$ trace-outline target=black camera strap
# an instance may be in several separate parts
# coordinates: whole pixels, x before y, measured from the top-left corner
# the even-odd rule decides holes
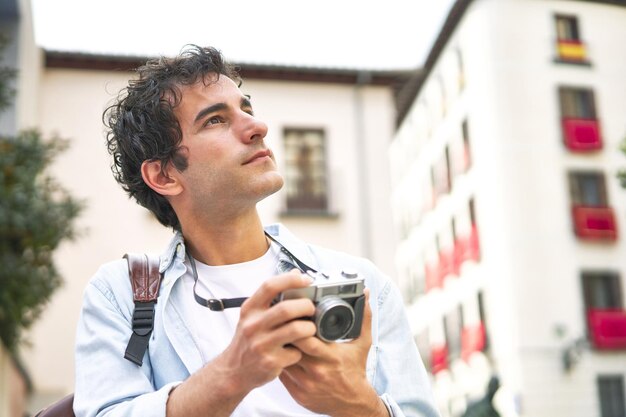
[[[238,308],[244,303],[247,297],[231,298],[218,299],[214,298],[210,299],[204,298],[197,294],[196,288],[198,277],[197,269],[193,258],[187,250],[187,257],[191,266],[194,282],[193,291],[195,301],[199,304],[210,309],[212,311],[222,311],[227,308]],[[279,246],[281,251],[289,258],[298,269],[304,273],[309,271],[314,273],[317,272],[315,269],[311,268],[305,264],[296,257],[279,242],[273,237],[269,233],[265,232],[265,234],[268,238]]]
[[[277,244],[280,248],[281,252],[283,252],[301,272],[305,273],[310,272],[314,273],[318,272],[301,261],[272,236],[269,233],[265,232],[265,235],[272,241]]]

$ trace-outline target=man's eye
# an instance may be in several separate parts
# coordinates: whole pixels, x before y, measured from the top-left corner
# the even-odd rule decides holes
[[[206,126],[218,124],[223,122],[223,120],[221,117],[217,116],[213,116],[208,119],[207,120],[204,124],[204,126]]]

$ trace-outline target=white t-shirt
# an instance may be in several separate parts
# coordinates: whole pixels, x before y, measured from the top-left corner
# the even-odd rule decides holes
[[[235,298],[251,296],[264,281],[275,275],[280,248],[273,242],[271,246],[262,258],[238,264],[221,266],[211,266],[195,261],[198,277],[196,291],[202,298]],[[208,363],[226,349],[233,337],[239,318],[240,308],[230,308],[220,312],[212,311],[196,302],[193,293],[194,280],[192,270],[188,260],[186,260],[187,272],[183,277],[184,289],[189,298],[183,307],[183,319],[187,322],[198,342],[204,363]],[[317,415],[297,404],[277,377],[270,382],[251,391],[233,412],[232,417],[288,417],[313,416]]]

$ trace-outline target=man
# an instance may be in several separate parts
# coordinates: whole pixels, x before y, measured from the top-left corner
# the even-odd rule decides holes
[[[216,49],[191,46],[176,58],[152,60],[138,70],[139,79],[131,81],[116,103],[105,112],[108,150],[113,156],[115,178],[131,196],[154,213],[161,223],[176,230],[175,237],[159,260],[163,279],[156,308],[154,330],[141,367],[122,357],[131,332],[133,302],[126,261],[115,261],[100,268],[87,287],[77,333],[75,409],[77,416],[307,416],[311,415],[350,416],[436,416],[424,368],[413,342],[398,291],[369,261],[308,245],[279,225],[263,228],[255,204],[282,188],[283,180],[277,170],[272,152],[264,142],[268,127],[254,116],[250,100],[238,89],[238,77]],[[365,277],[367,299],[360,336],[340,343],[320,340],[314,322],[301,318],[315,316],[315,304],[306,297],[274,302],[285,291],[310,286],[311,278],[302,269],[322,270],[352,268]],[[198,303],[195,299],[248,297],[241,307],[215,312]]]

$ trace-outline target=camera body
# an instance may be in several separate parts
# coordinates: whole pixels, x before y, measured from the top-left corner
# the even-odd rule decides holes
[[[310,319],[315,323],[317,330],[316,336],[325,341],[339,341],[357,338],[360,334],[365,301],[364,288],[364,278],[354,271],[346,269],[333,273],[310,271],[306,273],[313,278],[313,282],[307,287],[288,290],[278,295],[276,302],[290,299],[307,298],[311,300],[316,307],[316,312]]]

